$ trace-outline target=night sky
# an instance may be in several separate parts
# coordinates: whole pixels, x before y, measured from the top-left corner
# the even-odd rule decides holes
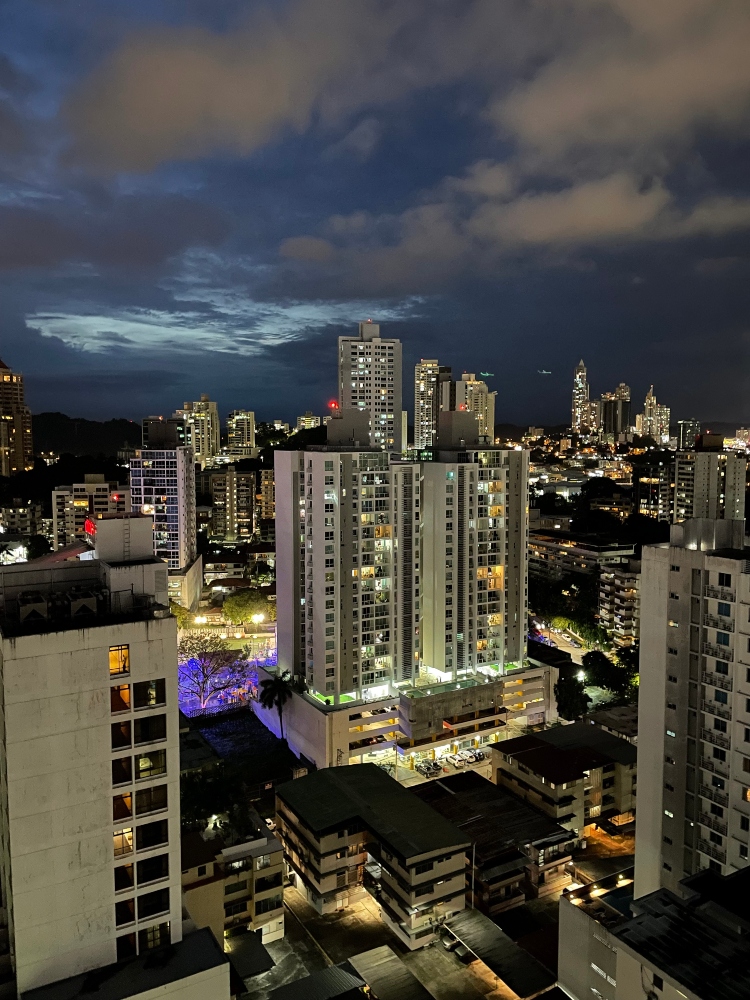
[[[31,408],[98,418],[162,413],[207,391],[224,412],[236,407],[254,408],[260,419],[323,410],[336,388],[336,337],[370,316],[404,342],[405,398],[411,408],[411,368],[418,357],[436,357],[458,370],[494,372],[498,422],[562,422],[568,419],[572,369],[583,356],[596,394],[628,381],[637,409],[651,381],[674,418],[750,421],[750,13],[746,0],[154,0],[0,0],[0,358],[25,374]]]

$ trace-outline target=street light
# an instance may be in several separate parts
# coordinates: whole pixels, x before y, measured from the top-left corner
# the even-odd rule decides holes
[[[199,616],[201,615],[194,617],[194,623],[198,625],[201,624],[206,624],[208,620],[206,616]]]
[[[263,622],[265,618],[264,614],[260,613],[256,613],[251,616],[252,623],[258,625]]]

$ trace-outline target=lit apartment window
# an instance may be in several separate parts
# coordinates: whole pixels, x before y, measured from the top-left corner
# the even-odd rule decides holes
[[[114,714],[130,710],[130,686],[126,684],[110,687],[111,712]]]
[[[130,672],[129,649],[129,645],[122,645],[120,646],[114,646],[109,648],[109,667],[111,676],[126,674]]]
[[[137,780],[149,778],[166,774],[167,767],[165,750],[159,750],[146,754],[137,755],[135,759],[136,764],[135,769],[135,776]]]
[[[114,856],[119,857],[131,854],[133,850],[133,832],[132,828],[126,828],[117,832],[113,836],[113,842]]]

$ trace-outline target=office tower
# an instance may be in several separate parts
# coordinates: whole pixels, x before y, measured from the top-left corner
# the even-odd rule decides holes
[[[672,520],[676,523],[692,518],[739,520],[745,517],[747,458],[738,454],[717,452],[687,451],[677,453],[674,460],[674,503]]]
[[[249,541],[253,534],[256,499],[256,473],[252,471],[248,472],[238,472],[233,464],[218,470],[205,471],[198,474],[196,480],[198,492],[211,495],[211,513],[209,529],[210,539],[217,541],[226,542]]]
[[[207,395],[202,394],[199,401],[184,403],[182,410],[175,411],[173,418],[185,420],[186,443],[192,447],[194,461],[203,468],[209,462],[220,452],[221,442],[220,423],[217,404],[211,401]]]
[[[455,385],[451,378],[451,368],[439,365],[438,359],[430,360],[422,359],[415,367],[414,394],[415,398],[414,445],[418,450],[434,447],[437,440],[438,416],[441,411],[455,409]]]
[[[252,457],[256,447],[255,436],[255,416],[254,411],[236,410],[229,413],[227,420],[228,442],[228,452],[232,458],[247,458]]]
[[[651,438],[658,444],[666,444],[669,439],[670,409],[666,405],[658,404],[652,384],[646,396],[643,414],[639,414],[640,419],[637,423],[638,433]]]
[[[622,434],[628,433],[630,426],[630,388],[624,383],[620,383],[613,393],[603,393],[601,399],[601,433],[616,442]]]
[[[582,405],[581,415],[583,432],[587,431],[592,434],[597,434],[601,432],[602,418],[602,400],[589,400]]]
[[[455,451],[440,451],[436,462],[394,462],[376,451],[324,449],[299,453],[276,452],[277,510],[277,587],[279,663],[305,677],[309,686],[338,705],[341,695],[371,698],[387,695],[394,683],[413,681],[424,666],[445,680],[458,679],[477,670],[502,674],[506,667],[522,663],[525,655],[526,615],[528,452],[502,451],[463,446]]]
[[[164,447],[136,450],[136,457],[130,462],[130,485],[132,509],[151,516],[154,522],[154,555],[168,564],[170,597],[192,611],[198,604],[202,587],[202,560],[197,556],[195,474],[192,447],[180,444],[179,421],[172,425],[171,435],[163,436]]]
[[[701,425],[699,420],[692,419],[682,420],[678,422],[678,448],[682,451],[694,450],[696,439],[701,433]]]
[[[167,568],[152,557],[152,519],[126,513],[96,521],[94,560],[38,563],[0,569],[0,701],[2,705],[0,807],[0,947],[20,995],[65,979],[50,996],[78,997],[105,981],[112,996],[228,996],[228,967],[215,943],[209,948],[202,993],[183,994],[176,987],[188,952],[195,972],[203,963],[207,932],[201,930],[181,944],[183,925],[181,892],[179,754],[176,623],[167,610]],[[171,944],[170,970],[149,953]],[[137,954],[141,955],[121,973],[109,966]],[[71,979],[107,967],[103,978]],[[219,993],[213,975],[227,983]]]
[[[747,709],[750,704],[750,624],[746,610],[750,599],[750,576],[743,521],[694,519],[672,527],[670,545],[644,546],[642,562],[641,645],[638,762],[639,775],[636,856],[636,898],[664,886],[674,890],[684,876],[708,867],[724,873],[747,865],[750,824],[750,732]]]
[[[34,460],[31,413],[25,402],[23,375],[12,371],[0,360],[0,475],[7,477],[23,471],[33,469]]]
[[[633,513],[664,521],[671,521],[673,516],[674,494],[675,484],[674,477],[675,467],[671,455],[659,453],[652,456],[647,456],[633,461]]]
[[[640,629],[640,595],[641,565],[639,560],[629,559],[622,564],[601,568],[599,576],[599,624],[607,633],[613,644],[620,649],[638,644]]]
[[[360,322],[358,337],[339,337],[339,408],[344,409],[361,408],[370,414],[370,445],[390,452],[401,453],[407,443],[403,439],[402,392],[402,349],[400,340],[381,338],[379,325],[369,321]]]
[[[53,549],[58,549],[75,542],[83,540],[86,536],[86,522],[96,520],[107,514],[128,513],[131,509],[130,489],[115,482],[106,482],[103,474],[85,474],[83,483],[57,487],[52,493],[53,533]]]
[[[477,415],[480,436],[487,439],[485,444],[494,445],[495,405],[496,392],[489,392],[488,387],[485,382],[476,379],[473,373],[464,373],[461,378],[455,382],[455,410],[460,411],[466,410]]]
[[[321,418],[315,415],[310,411],[306,411],[304,415],[298,417],[296,423],[296,430],[308,430],[320,427],[321,423]]]
[[[571,427],[574,432],[580,432],[585,426],[585,407],[589,400],[589,386],[587,378],[587,370],[584,363],[581,359],[574,372],[571,419]]]

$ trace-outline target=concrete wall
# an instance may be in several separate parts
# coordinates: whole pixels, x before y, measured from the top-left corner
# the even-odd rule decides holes
[[[230,967],[228,961],[225,964],[169,984],[144,992],[133,995],[129,1000],[229,1000],[230,994]]]
[[[560,899],[559,914],[558,959],[558,982],[574,1000],[588,1000],[597,995],[604,1000],[614,1000],[627,996],[628,1000],[634,1000],[642,994],[636,993],[622,994],[617,991],[617,962],[616,943],[607,930],[591,917],[580,907],[567,900],[564,894]]]

